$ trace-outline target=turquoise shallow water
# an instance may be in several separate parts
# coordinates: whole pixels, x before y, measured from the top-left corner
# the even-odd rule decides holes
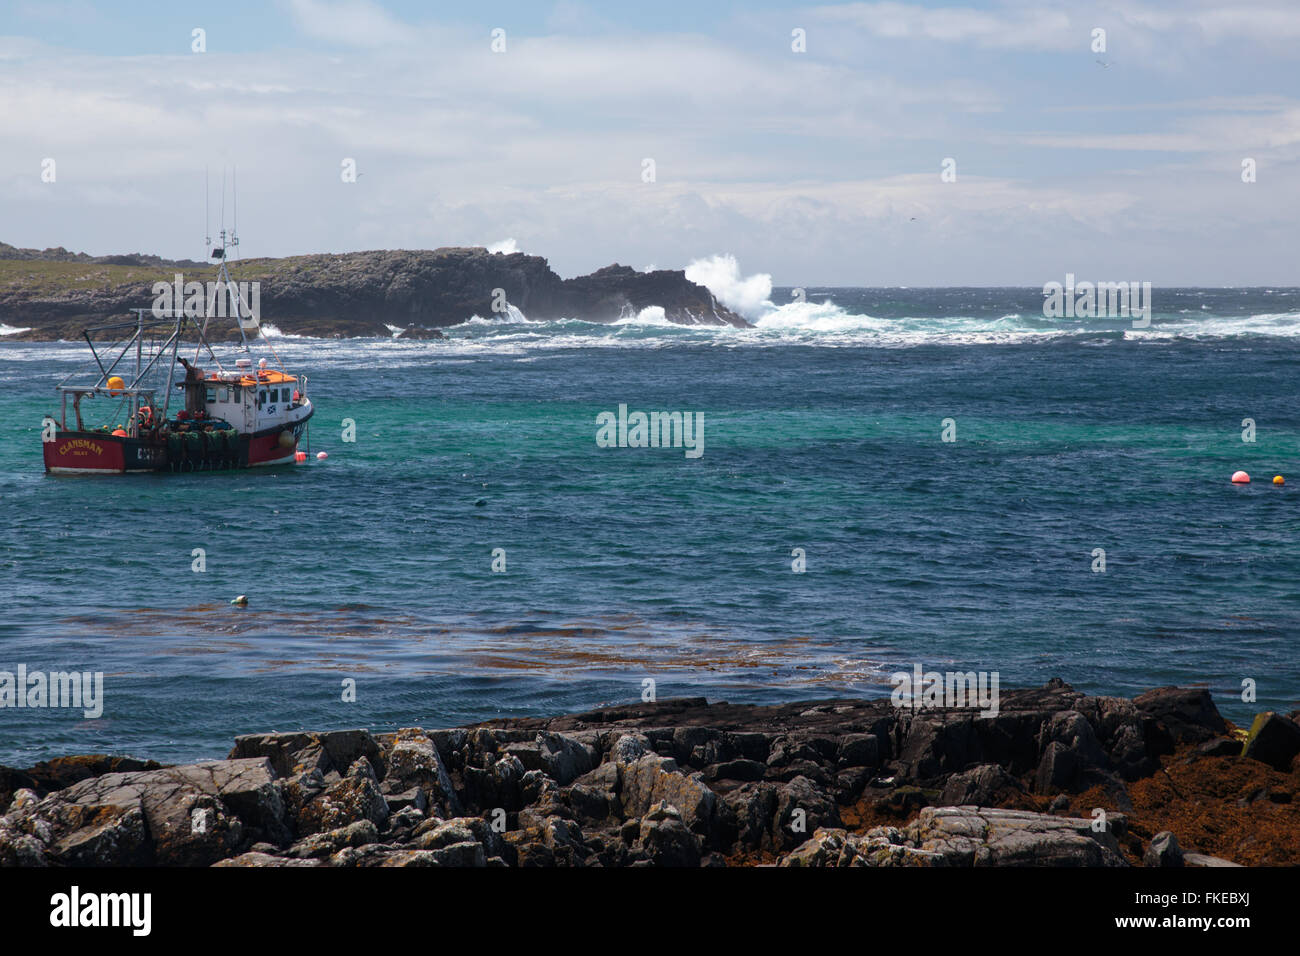
[[[470,322],[442,343],[279,340],[280,355],[310,374],[317,412],[310,443],[329,460],[262,472],[97,479],[44,476],[38,428],[58,378],[84,359],[75,345],[0,343],[0,669],[104,671],[104,715],[95,721],[66,710],[0,709],[0,762],[23,765],[57,754],[106,751],[175,760],[222,755],[235,733],[348,726],[448,725],[505,714],[558,713],[638,698],[648,677],[659,693],[762,702],[848,694],[887,695],[889,672],[912,665],[998,671],[1004,687],[1038,684],[1057,674],[1089,692],[1126,694],[1167,683],[1205,683],[1229,717],[1300,705],[1299,499],[1300,419],[1296,412],[1297,291],[1168,292],[1149,332],[1113,320],[1065,325],[1034,318],[1035,291],[840,290],[815,305],[773,311],[755,331],[675,329],[647,319],[612,328],[581,323]],[[674,449],[597,448],[595,415],[619,407],[704,413],[705,454],[693,461]],[[1258,682],[1259,704],[1240,703],[1242,679]],[[357,421],[357,442],[341,442],[342,419]],[[191,571],[191,549],[206,549],[207,571]],[[807,573],[791,572],[793,548],[805,549]],[[941,442],[942,419],[956,421],[957,442]],[[1228,483],[1237,467],[1257,478],[1249,487]],[[1092,573],[1093,549],[1106,550],[1106,573]],[[1245,417],[1256,420],[1257,442],[1241,441]],[[343,680],[356,680],[357,701],[341,701]],[[495,548],[506,551],[506,573],[491,571]],[[1293,482],[1277,489],[1266,479],[1296,470]]]

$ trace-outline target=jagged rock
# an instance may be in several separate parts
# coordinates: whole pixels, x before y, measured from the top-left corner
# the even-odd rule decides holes
[[[908,841],[919,849],[939,854],[947,865],[984,865],[1007,866],[1043,865],[1062,866],[1125,866],[1113,832],[1109,825],[1100,833],[1093,831],[1092,820],[1060,817],[1024,811],[968,807],[924,808],[916,821],[905,829]]]
[[[807,740],[795,735],[782,735],[774,738],[765,761],[767,767],[774,769],[786,768],[796,763],[815,764],[820,756],[818,752]]]
[[[485,858],[502,856],[507,850],[504,840],[488,822],[478,817],[461,817],[446,821],[426,820],[417,827],[410,840],[410,846],[417,849],[437,851],[460,844],[472,842],[480,844]]]
[[[902,844],[902,835],[895,828],[875,828],[866,835],[851,834],[839,828],[819,828],[805,843],[785,856],[778,862],[778,866],[803,868],[818,867],[908,866],[930,866],[943,865],[941,859],[935,854]]]
[[[1131,782],[1151,775],[1158,766],[1157,762],[1147,751],[1145,736],[1138,723],[1123,725],[1114,733],[1109,751],[1110,764],[1123,779]]]
[[[665,867],[698,867],[703,856],[699,838],[685,825],[680,812],[676,807],[661,801],[648,810],[641,819],[638,840],[640,846],[654,865]]]
[[[778,787],[776,793],[776,805],[771,828],[773,842],[778,849],[791,849],[803,842],[818,828],[840,826],[840,820],[836,802],[827,793],[806,777],[798,776],[788,783]]]
[[[387,823],[387,830],[390,841],[402,842],[410,837],[415,829],[427,819],[425,813],[413,806],[409,806],[392,812],[390,804],[390,813]]]
[[[283,854],[291,858],[302,859],[330,857],[344,847],[355,847],[378,843],[379,833],[375,824],[369,820],[360,820],[345,826],[327,831],[315,833],[296,843]]]
[[[401,811],[412,810],[422,816],[429,808],[428,797],[425,790],[419,787],[413,787],[400,793],[385,793],[384,798],[389,810],[390,816]]]
[[[1243,747],[1242,741],[1229,737],[1216,737],[1201,744],[1196,747],[1196,754],[1200,756],[1211,757],[1235,756],[1240,755]]]
[[[617,799],[603,790],[576,783],[566,790],[566,801],[580,821],[599,821],[608,817],[615,808]]]
[[[368,759],[362,756],[350,767],[348,776],[332,784],[299,811],[297,819],[300,835],[308,835],[341,828],[355,822],[368,820],[377,827],[383,826],[388,816],[388,807]]]
[[[634,762],[649,753],[651,749],[649,740],[643,734],[621,734],[610,750],[609,759],[617,763],[629,763]]]
[[[1143,860],[1144,865],[1150,867],[1183,867],[1183,855],[1175,835],[1169,831],[1162,831],[1153,837],[1144,855]]]
[[[1226,734],[1228,728],[1218,711],[1208,690],[1196,688],[1163,687],[1147,691],[1134,699],[1133,704],[1138,711],[1150,719],[1147,729],[1147,749],[1154,755],[1172,753],[1177,744],[1185,742],[1196,743]]]
[[[771,843],[771,830],[776,813],[777,801],[777,786],[769,783],[747,783],[725,793],[722,797],[736,828],[736,838],[741,845],[754,848]]]
[[[742,758],[706,766],[703,772],[705,781],[728,780],[745,782],[762,780],[769,769],[765,763]]]
[[[269,733],[236,736],[235,744],[229,755],[229,759],[264,758],[270,762],[277,777],[288,777],[295,773],[295,753],[304,752],[304,759],[309,758],[305,751],[313,750],[315,759],[326,764],[319,767],[323,773],[331,769],[319,743],[319,735],[306,733],[282,734]],[[311,768],[304,768],[303,773]]]
[[[574,785],[581,785],[600,790],[610,796],[614,796],[619,793],[622,783],[623,768],[621,762],[606,762],[576,780]]]
[[[278,841],[287,837],[282,804],[266,759],[220,761],[151,771],[107,773],[82,780],[23,810],[31,821],[43,820],[50,828],[49,852],[60,862],[76,863],[89,854],[106,862],[81,864],[90,865],[155,862],[165,865],[207,865],[237,850],[245,842],[265,834]],[[96,821],[87,828],[86,819]]]
[[[285,813],[280,788],[276,786],[273,768],[266,759],[233,759],[172,768],[151,773],[162,775],[173,775],[202,792],[219,798],[247,827],[249,839],[266,838],[278,844],[287,841],[288,833],[285,823]]]
[[[524,805],[522,791],[523,781],[526,771],[518,757],[513,754],[492,762],[489,769],[466,767],[462,772],[467,800],[474,806],[488,808],[499,808],[509,811],[516,811]]]
[[[954,806],[966,805],[983,807],[999,805],[1011,797],[1022,793],[1023,789],[1017,780],[996,764],[985,764],[949,777],[938,800],[939,805]]]
[[[1082,777],[1083,768],[1080,764],[1077,754],[1058,741],[1052,741],[1047,744],[1035,778],[1035,790],[1039,793],[1047,794],[1078,789],[1078,782]]]
[[[327,783],[324,776],[319,768],[314,768],[308,772],[300,773],[286,779],[276,781],[280,791],[286,820],[294,830],[302,830],[298,819],[304,807],[326,790]]]
[[[142,865],[154,862],[144,812],[137,800],[122,799],[117,803],[79,804],[53,796],[0,819],[0,865],[101,867]]]
[[[1288,772],[1294,759],[1300,752],[1300,726],[1288,717],[1272,712],[1264,712],[1255,717],[1241,751],[1242,756],[1258,760],[1282,772]]]
[[[541,769],[562,786],[569,784],[592,769],[596,762],[597,758],[593,748],[567,736],[556,733],[546,732],[537,735],[536,743],[541,761]]]
[[[881,756],[880,739],[874,734],[846,734],[839,743],[838,752],[838,765],[842,767],[857,767],[874,768],[880,765]]]
[[[1102,767],[1106,765],[1107,760],[1091,724],[1083,714],[1076,710],[1071,710],[1054,713],[1040,730],[1039,739],[1040,747],[1051,741],[1059,742],[1075,753],[1082,766]]]
[[[558,864],[555,855],[549,846],[537,840],[534,834],[522,831],[513,831],[507,833],[505,837],[516,857],[516,865],[522,868],[545,867],[552,867]]]
[[[25,790],[33,793],[41,786],[32,775],[23,771],[12,768],[0,766],[0,807],[8,807],[18,791]]]
[[[380,789],[391,794],[409,793],[415,787],[424,793],[424,803],[445,816],[460,816],[462,809],[454,787],[433,740],[418,729],[399,730],[387,757],[387,774]]]
[[[443,865],[437,853],[430,851],[402,849],[393,851],[384,855],[378,865],[382,867],[434,867]]]
[[[711,833],[718,796],[704,783],[701,774],[685,775],[680,771],[675,759],[649,755],[623,767],[621,797],[623,814],[627,817],[641,817],[656,803],[665,802],[679,810],[683,822],[689,829],[701,836],[707,837]]]
[[[820,787],[831,789],[834,785],[834,779],[831,773],[819,763],[812,759],[794,759],[781,767],[767,767],[763,778],[768,780],[787,783],[798,777],[804,777],[810,779]]]
[[[252,734],[237,737],[229,759],[264,757],[270,761],[276,776],[286,777],[319,769],[323,775],[333,771],[344,772],[361,757],[366,757],[377,772],[382,775],[386,766],[380,746],[374,737],[363,728],[319,733]]]
[[[543,817],[526,811],[520,814],[520,828],[501,835],[507,851],[516,857],[517,865],[522,867],[541,866],[581,866],[593,852],[584,843],[581,829],[576,823],[557,816]]]
[[[240,855],[219,861],[212,866],[217,867],[249,867],[258,868],[281,867],[316,867],[321,865],[321,861],[317,859],[296,859],[254,851],[250,851]]]
[[[1137,837],[1124,837],[1123,813],[1110,813],[1111,834],[1096,836],[1064,817],[1058,833],[1037,818],[994,817],[994,808],[1043,806],[1023,789],[1095,791],[1097,804],[1123,811],[1132,806],[1124,781],[1148,775],[1176,742],[1187,750],[1180,761],[1162,762],[1172,776],[1241,744],[1213,731],[1221,719],[1201,690],[1144,694],[1141,705],[1118,698],[1088,697],[1056,681],[1041,689],[1004,691],[999,714],[984,717],[969,709],[898,710],[888,699],[808,702],[766,706],[713,704],[694,698],[625,705],[556,718],[517,718],[469,728],[250,735],[238,738],[231,761],[139,771],[124,758],[73,758],[26,770],[0,770],[0,785],[9,787],[8,813],[0,819],[0,865],[205,863],[224,856],[228,865],[435,866],[458,865],[641,866],[752,861],[751,852],[786,854],[787,865],[1014,865],[1054,861],[1115,865],[1104,844],[1118,835],[1139,853]],[[1291,801],[1293,787],[1260,778],[1259,785],[1231,793],[1249,813]],[[841,811],[847,820],[892,816],[900,825],[839,836]],[[1274,771],[1229,758],[1222,767],[1257,777]],[[1051,805],[1058,815],[1075,803],[1062,793]],[[44,782],[64,782],[46,796]],[[934,816],[944,804],[956,817]]]
[[[679,765],[692,766],[700,770],[711,764],[729,760],[734,755],[733,748],[720,730],[715,728],[697,727],[679,727],[672,730],[672,755]]]
[[[1110,830],[1095,834],[1088,820],[1058,817],[1021,811],[967,807],[925,808],[918,819],[904,828],[876,828],[861,836],[835,828],[819,828],[806,844],[780,860],[781,866],[1103,866],[1118,867],[1126,865]]]
[[[39,802],[41,798],[36,792],[30,789],[23,788],[14,791],[8,808],[7,813],[14,813],[20,811],[25,808],[33,806]]]
[[[394,338],[404,340],[436,340],[445,339],[446,335],[438,330],[411,325],[402,330],[394,335]]]
[[[1055,713],[1045,722],[1038,736],[1043,753],[1036,775],[1035,788],[1038,793],[1053,793],[1063,790],[1074,792],[1081,790],[1086,771],[1106,766],[1107,759],[1088,720],[1079,711],[1072,710]]]
[[[836,776],[834,782],[834,790],[837,801],[842,804],[848,804],[858,799],[872,778],[872,771],[863,767],[854,767],[840,771]]]
[[[26,788],[42,796],[49,792],[63,789],[79,781],[109,773],[120,773],[161,769],[163,765],[153,760],[143,761],[132,758],[99,754],[95,755],[60,757],[38,763],[25,771],[0,766],[0,807],[8,807],[15,791]]]

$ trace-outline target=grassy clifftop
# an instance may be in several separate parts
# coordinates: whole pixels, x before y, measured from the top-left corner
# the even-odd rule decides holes
[[[262,318],[288,333],[325,336],[387,336],[391,325],[421,329],[445,328],[473,317],[491,315],[502,299],[536,319],[567,317],[606,322],[651,306],[662,306],[668,319],[682,324],[745,325],[745,321],[715,301],[708,290],[687,280],[681,271],[640,272],[617,264],[574,279],[561,279],[541,256],[493,253],[478,247],[447,247],[431,250],[389,250],[242,260],[231,264],[235,281],[259,282]],[[91,257],[62,250],[22,250],[0,243],[0,323],[31,330],[5,340],[76,338],[82,328],[151,304],[155,282],[173,282],[178,272],[186,282],[215,280],[216,264],[139,255]]]

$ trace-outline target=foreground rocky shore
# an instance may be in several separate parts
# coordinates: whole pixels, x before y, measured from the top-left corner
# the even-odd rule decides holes
[[[1041,689],[1004,692],[999,715],[983,718],[969,710],[898,710],[887,700],[834,700],[775,706],[743,706],[684,699],[616,707],[550,719],[512,719],[453,729],[258,734],[239,737],[226,760],[170,767],[123,757],[68,757],[23,770],[0,768],[0,864],[10,866],[708,866],[774,864],[782,866],[1207,866],[1300,864],[1300,728],[1293,715],[1261,714],[1247,734],[1224,722],[1205,689],[1159,688],[1132,699],[1087,696],[1056,679]]]
[[[260,283],[260,316],[284,333],[320,337],[390,337],[395,325],[403,338],[439,338],[438,329],[497,314],[503,300],[535,320],[568,318],[610,323],[650,307],[662,307],[666,320],[681,324],[748,326],[748,322],[718,302],[707,289],[688,280],[682,270],[639,271],[616,263],[585,276],[562,280],[541,256],[495,253],[479,247],[448,247],[431,250],[388,250],[244,260],[231,266],[235,280]],[[172,283],[179,272],[186,282],[215,280],[216,266],[188,260],[170,261],[142,255],[92,257],[59,248],[39,251],[0,244],[0,323],[28,331],[4,336],[0,341],[79,339],[83,328],[152,304],[154,282]],[[208,330],[215,335],[238,335],[232,327]]]

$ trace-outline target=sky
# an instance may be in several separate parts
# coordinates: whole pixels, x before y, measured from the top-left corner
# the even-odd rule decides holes
[[[1204,0],[1117,2],[814,3],[657,0],[653,3],[322,0],[94,3],[77,0],[0,0],[0,240],[18,246],[201,259],[222,221],[234,224],[232,169],[237,173],[239,252],[245,257],[476,244],[543,255],[562,276],[578,275],[615,262],[639,268],[682,268],[707,256],[734,255],[743,274],[769,273],[777,285],[1040,286],[1073,273],[1080,279],[1178,285],[1296,285],[1300,205],[1300,1]]]

